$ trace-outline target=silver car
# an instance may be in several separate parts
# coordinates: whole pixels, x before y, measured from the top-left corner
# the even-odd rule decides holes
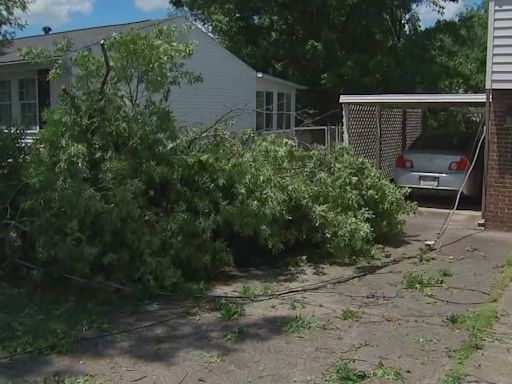
[[[457,194],[461,188],[468,173],[474,156],[478,156],[476,164],[463,189],[463,195],[470,197],[481,197],[483,176],[483,158],[482,151],[476,155],[475,136],[471,135],[454,137],[441,133],[423,133],[411,146],[411,147],[396,158],[394,176],[396,185],[409,188],[414,192],[433,192],[437,194]]]

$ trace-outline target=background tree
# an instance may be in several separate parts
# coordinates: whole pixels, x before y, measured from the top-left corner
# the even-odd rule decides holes
[[[16,31],[23,29],[25,25],[25,23],[21,16],[21,15],[27,11],[32,0],[0,0],[0,48],[5,46],[8,41],[14,37]]]
[[[229,0],[220,2],[213,0],[170,0],[171,5],[179,9],[188,8],[192,15],[208,26],[224,45],[255,68],[308,86],[308,91],[301,98],[302,102],[315,109],[321,114],[337,107],[337,96],[341,90],[348,93],[403,92],[446,90],[477,90],[482,74],[482,63],[485,59],[485,49],[481,50],[482,35],[486,33],[484,12],[482,8],[464,13],[458,21],[439,22],[434,28],[422,30],[417,6],[428,4],[442,14],[443,7],[449,0],[383,0],[377,1],[311,0]]]
[[[24,154],[20,143],[22,138],[21,133],[17,131],[11,134],[1,130],[0,133],[0,252],[6,252],[12,248],[18,241],[12,228],[19,212],[20,182],[20,175],[22,164],[24,160]],[[24,28],[24,23],[21,19],[20,15],[27,10],[28,1],[24,0],[0,0],[0,52],[10,42],[16,31]]]

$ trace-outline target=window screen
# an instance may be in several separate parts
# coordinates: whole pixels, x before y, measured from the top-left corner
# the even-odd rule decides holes
[[[34,127],[38,125],[38,121],[37,116],[38,116],[37,97],[37,87],[35,79],[19,79],[19,92],[20,112],[20,116],[22,124],[29,128]]]
[[[5,81],[0,81],[0,126],[5,127],[12,125],[12,96],[11,81],[7,80],[3,80]]]

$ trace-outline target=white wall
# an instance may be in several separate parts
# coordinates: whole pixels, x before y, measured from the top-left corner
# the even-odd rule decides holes
[[[233,129],[242,129],[249,128],[254,129],[256,122],[255,110],[256,106],[256,71],[234,56],[196,26],[188,34],[188,38],[197,43],[194,54],[186,64],[186,69],[202,75],[203,83],[174,89],[171,95],[172,108],[176,116],[178,124],[198,126],[207,126],[211,124],[227,112],[241,108],[230,115]]]
[[[488,45],[487,74],[486,89],[512,89],[512,0],[491,0],[489,6],[489,28]]]

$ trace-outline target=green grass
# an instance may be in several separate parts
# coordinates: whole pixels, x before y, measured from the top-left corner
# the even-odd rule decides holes
[[[353,363],[348,361],[341,361],[334,366],[333,373],[327,376],[325,381],[330,384],[358,384],[363,383],[370,378],[370,375],[366,372],[357,369],[352,366]]]
[[[108,295],[98,295],[91,297],[64,286],[59,292],[51,292],[38,289],[22,288],[15,288],[8,286],[0,285],[0,335],[5,335],[0,338],[0,357],[28,351],[35,351],[40,354],[49,353],[70,353],[74,347],[73,341],[92,332],[103,332],[107,328],[104,319],[108,316],[110,303]]]
[[[279,322],[280,329],[284,332],[293,333],[297,333],[301,334],[311,330],[321,328],[321,324],[317,320],[313,318],[305,318],[301,315],[298,315],[293,318],[283,320]]]
[[[380,379],[380,381],[397,382],[405,383],[405,378],[400,369],[388,366],[381,362],[370,372],[359,370],[352,366],[353,362],[344,360],[337,363],[331,373],[326,376],[325,382],[331,384],[358,384],[363,383],[372,378]]]
[[[273,295],[276,291],[276,287],[271,283],[264,283],[262,286],[260,291],[262,296],[269,296]]]
[[[288,308],[291,310],[295,311],[299,309],[300,308],[305,308],[305,306],[304,302],[301,301],[296,299],[291,299],[288,303]]]
[[[341,319],[345,321],[351,321],[356,322],[360,320],[361,320],[362,316],[361,312],[359,310],[350,308],[345,308],[344,310],[343,308],[341,315]]]
[[[248,285],[244,285],[239,292],[240,296],[244,298],[252,300],[256,297],[258,293],[256,289],[252,286]]]
[[[233,329],[234,330],[228,332],[223,335],[223,340],[228,341],[235,341],[247,334],[247,328],[243,327],[244,326],[240,326]]]
[[[439,340],[435,338],[425,338],[417,336],[414,336],[410,339],[416,344],[424,346],[424,345],[435,344],[439,343]]]
[[[463,382],[464,377],[460,374],[458,373],[452,372],[450,373],[444,377],[441,384],[462,384]]]
[[[250,285],[244,285],[238,292],[239,296],[246,299],[253,300],[260,296],[271,296],[276,290],[273,284],[269,283],[264,283],[260,288],[256,288]]]
[[[205,353],[204,356],[203,366],[207,368],[221,363],[224,362],[224,359],[220,354],[216,353]]]
[[[440,273],[433,275],[429,275],[420,273],[416,271],[408,271],[404,273],[403,284],[406,289],[424,291],[428,288],[443,286],[444,282],[444,276]]]
[[[245,315],[245,310],[244,306],[240,303],[233,301],[225,299],[219,299],[216,303],[216,309],[219,313],[220,317],[224,320],[233,320],[241,317]]]
[[[372,377],[373,377],[393,382],[405,382],[405,378],[403,374],[400,369],[394,367],[386,366],[383,362],[379,362],[379,363],[372,373]]]
[[[447,317],[447,322],[458,330],[466,333],[466,339],[456,353],[455,364],[444,379],[443,384],[457,384],[462,382],[463,374],[465,366],[470,357],[476,352],[484,348],[485,342],[489,339],[491,330],[499,317],[497,303],[502,296],[505,290],[509,287],[512,282],[512,256],[509,256],[502,274],[495,284],[489,297],[489,302],[476,311],[463,314],[452,314]]]
[[[449,277],[455,276],[454,275],[454,273],[448,268],[441,268],[438,273],[439,276],[444,278]]]

